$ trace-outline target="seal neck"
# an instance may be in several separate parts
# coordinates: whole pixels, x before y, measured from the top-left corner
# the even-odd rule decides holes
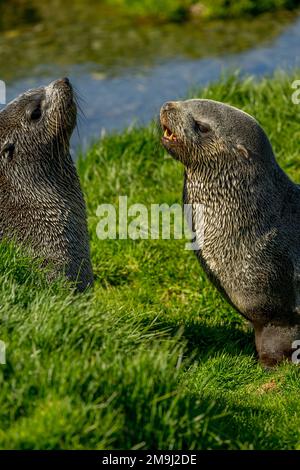
[[[256,235],[266,230],[281,216],[282,202],[289,191],[292,183],[276,162],[267,169],[256,167],[243,168],[243,166],[231,164],[230,166],[219,169],[212,167],[192,169],[185,169],[184,200],[185,204],[202,204],[204,209],[206,237],[210,232],[214,237],[218,234],[223,237],[231,237],[234,233],[243,232],[249,235],[254,231]]]

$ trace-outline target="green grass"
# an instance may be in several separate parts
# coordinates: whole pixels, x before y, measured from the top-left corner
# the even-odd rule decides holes
[[[248,325],[222,298],[206,279],[192,253],[184,249],[185,240],[98,240],[96,233],[96,208],[101,203],[117,204],[119,195],[127,195],[129,204],[137,202],[147,204],[164,202],[171,204],[181,201],[182,171],[181,165],[166,157],[159,143],[159,138],[155,125],[106,137],[94,146],[78,163],[83,188],[87,199],[93,263],[96,277],[95,287],[84,295],[73,295],[61,280],[49,287],[42,275],[27,257],[11,246],[0,245],[0,337],[7,345],[7,365],[0,365],[0,447],[18,449],[115,448],[266,449],[300,449],[299,369],[295,365],[284,364],[267,374],[256,361],[253,333]],[[229,102],[256,116],[269,134],[280,163],[294,180],[300,181],[299,128],[300,107],[291,103],[291,78],[283,75],[256,83],[248,79],[230,78],[192,95]]]
[[[234,18],[245,16],[255,16],[267,12],[271,12],[284,9],[291,10],[298,7],[300,3],[299,0],[242,0],[238,1],[234,0],[217,0],[213,1],[209,0],[142,0],[105,0],[105,2],[122,8],[124,12],[139,17],[155,17],[162,20],[181,21],[187,20],[191,17],[198,17],[201,19]]]

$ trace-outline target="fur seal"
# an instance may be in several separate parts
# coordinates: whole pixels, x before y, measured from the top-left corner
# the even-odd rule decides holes
[[[83,290],[94,281],[91,266],[85,204],[77,173],[69,152],[69,140],[76,124],[77,112],[72,87],[68,79],[64,78],[56,81],[47,86],[27,91],[6,106],[0,113],[0,236],[28,246],[31,252],[45,260],[50,267],[50,278],[63,271],[70,280],[75,282],[78,290]]]
[[[291,359],[294,341],[300,339],[300,187],[292,182],[277,163],[269,139],[257,121],[247,113],[226,104],[204,99],[165,103],[161,109],[160,119],[164,134],[162,144],[173,157],[184,165],[185,171],[183,198],[185,203],[192,204],[192,227],[197,236],[204,229],[203,244],[195,249],[195,253],[209,278],[230,303],[253,324],[255,331],[255,340],[260,362],[266,367],[271,367],[286,358]],[[203,207],[203,219],[199,215],[199,207]]]

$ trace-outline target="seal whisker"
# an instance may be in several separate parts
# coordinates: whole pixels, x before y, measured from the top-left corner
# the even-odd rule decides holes
[[[84,99],[84,96],[78,91],[77,87],[73,86],[74,94],[74,98],[77,102],[79,100],[85,103],[86,105],[87,101],[85,97]]]

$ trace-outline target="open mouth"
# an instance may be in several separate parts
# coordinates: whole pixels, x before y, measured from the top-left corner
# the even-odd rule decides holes
[[[177,139],[176,135],[172,133],[170,129],[166,126],[164,124],[163,128],[164,132],[163,137],[164,139],[172,142],[176,142],[177,140]]]

